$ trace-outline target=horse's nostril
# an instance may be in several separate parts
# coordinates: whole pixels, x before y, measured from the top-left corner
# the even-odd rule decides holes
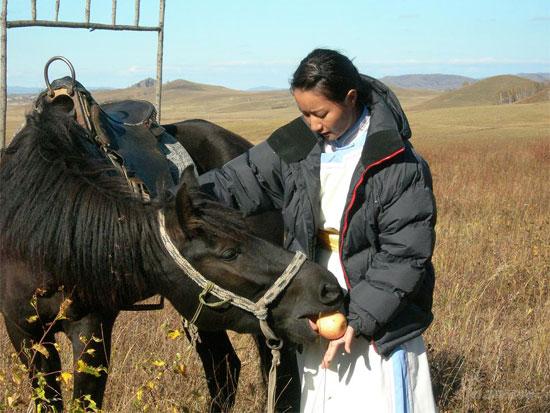
[[[335,284],[323,283],[320,285],[319,296],[320,300],[323,304],[328,305],[333,304],[342,297],[341,288]]]

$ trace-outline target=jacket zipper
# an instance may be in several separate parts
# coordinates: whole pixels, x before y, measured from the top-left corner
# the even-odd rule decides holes
[[[362,173],[360,178],[354,187],[351,199],[346,209],[344,217],[344,225],[341,233],[339,249],[339,257],[341,266],[344,276],[346,284],[348,291],[351,291],[351,284],[348,277],[343,261],[342,253],[344,240],[348,227],[349,212],[355,201],[358,188],[363,183],[367,173],[369,169],[386,161],[396,156],[405,151],[405,148],[400,148],[400,149],[381,159],[370,164],[366,167]]]

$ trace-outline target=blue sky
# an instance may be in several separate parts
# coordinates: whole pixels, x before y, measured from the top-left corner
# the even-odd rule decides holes
[[[457,74],[478,78],[501,74],[528,72],[550,72],[550,0],[460,0],[343,0],[339,1],[271,0],[166,0],[164,62],[163,81],[182,79],[242,89],[263,86],[288,88],[288,81],[300,60],[315,47],[335,48],[352,58],[361,72],[377,77],[416,73],[434,73]],[[146,77],[155,77],[157,33],[117,32],[97,30],[48,28],[16,28],[8,30],[8,86],[43,86],[42,67],[52,55],[64,55],[72,61],[81,82],[92,87],[126,87]],[[71,21],[83,21],[85,0],[61,0],[60,19]],[[91,22],[111,23],[111,0],[92,0]],[[30,0],[8,0],[8,20],[30,19]],[[155,25],[158,18],[158,0],[141,0],[140,21],[142,25]],[[134,0],[118,0],[117,23],[133,24]],[[38,0],[37,19],[53,19],[55,0]],[[60,63],[52,66],[51,77],[63,76],[66,72]]]

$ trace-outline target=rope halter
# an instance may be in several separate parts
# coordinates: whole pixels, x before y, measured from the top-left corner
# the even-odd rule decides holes
[[[159,209],[158,214],[159,227],[161,239],[165,248],[174,261],[184,272],[190,278],[203,289],[199,297],[199,304],[195,313],[190,321],[191,325],[196,322],[203,306],[215,307],[228,303],[251,313],[258,318],[261,330],[265,337],[267,346],[272,350],[272,363],[269,375],[267,412],[274,412],[275,404],[275,388],[276,370],[280,362],[280,350],[283,345],[283,340],[276,335],[267,322],[268,314],[268,307],[286,288],[298,272],[307,258],[302,252],[298,251],[282,274],[256,303],[252,301],[227,290],[208,280],[189,263],[180,253],[172,241],[166,230],[164,212]],[[204,298],[209,293],[221,300],[216,303],[207,303]]]

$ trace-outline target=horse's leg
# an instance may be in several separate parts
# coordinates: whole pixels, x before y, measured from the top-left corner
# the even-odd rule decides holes
[[[277,369],[276,392],[276,411],[285,412],[292,412],[300,410],[300,403],[301,389],[295,350],[287,345],[284,345],[281,349],[281,362]],[[271,351],[267,346],[264,336],[255,336],[255,340],[257,344],[260,357],[261,368],[264,381],[267,382],[272,358]]]
[[[212,401],[209,409],[210,413],[228,411],[231,409],[234,404],[241,363],[225,331],[209,332],[199,330],[199,341],[196,342],[196,350],[203,364],[204,369],[209,390]]]
[[[74,372],[74,382],[73,399],[78,400],[86,407],[95,403],[97,408],[101,408],[108,375],[107,371],[110,357],[112,329],[116,316],[105,317],[96,313],[91,313],[76,321],[64,320],[64,330],[72,344],[73,350]]]
[[[21,326],[5,317],[5,323],[9,338],[17,352],[22,363],[26,365],[33,389],[33,396],[37,411],[52,412],[63,412],[63,406],[62,395],[59,382],[56,380],[61,372],[61,364],[59,354],[55,346],[55,336],[51,331],[42,334],[38,333],[25,331]]]

